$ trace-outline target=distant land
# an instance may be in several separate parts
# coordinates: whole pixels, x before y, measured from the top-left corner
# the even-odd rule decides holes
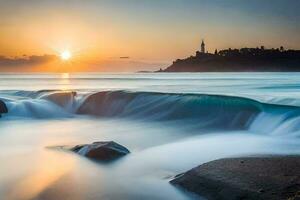
[[[187,58],[183,59],[178,59],[165,69],[161,69],[156,72],[257,72],[289,72],[293,71],[296,72],[300,72],[300,50],[291,50],[293,49],[286,50],[282,47],[275,49],[267,49],[263,46],[255,48],[227,49],[218,51],[217,49],[213,54],[211,53],[205,52],[205,45],[203,40],[201,46],[201,51],[197,51],[195,56],[191,56]]]

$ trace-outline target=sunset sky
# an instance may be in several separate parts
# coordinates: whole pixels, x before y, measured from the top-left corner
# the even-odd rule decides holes
[[[205,39],[209,51],[225,48],[255,47],[263,45],[269,48],[283,46],[287,48],[300,49],[300,0],[213,0],[85,0],[0,0],[0,71],[52,71],[56,72],[71,71],[122,71],[155,70],[169,65],[175,59],[189,56],[199,49],[201,38]],[[61,60],[59,56],[63,51],[69,51],[73,56],[67,61]]]

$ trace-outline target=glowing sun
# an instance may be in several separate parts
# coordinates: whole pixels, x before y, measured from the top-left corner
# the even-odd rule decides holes
[[[67,50],[63,51],[60,55],[61,59],[64,60],[69,60],[72,56],[71,52]]]

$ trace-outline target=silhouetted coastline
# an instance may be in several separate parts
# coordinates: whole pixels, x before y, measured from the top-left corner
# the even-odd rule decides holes
[[[187,58],[183,59],[178,59],[172,63],[173,64],[163,70],[162,68],[156,72],[252,72],[256,71],[261,72],[283,72],[300,71],[300,50],[286,50],[282,47],[275,49],[265,49],[263,45],[262,47],[258,48],[225,49],[220,51],[216,50],[213,54],[211,53],[200,51],[202,52],[197,51],[195,56],[191,56]]]

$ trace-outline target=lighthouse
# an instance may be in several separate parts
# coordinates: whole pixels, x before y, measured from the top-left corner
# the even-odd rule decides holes
[[[205,44],[203,39],[202,38],[201,49],[201,53],[205,53]]]

